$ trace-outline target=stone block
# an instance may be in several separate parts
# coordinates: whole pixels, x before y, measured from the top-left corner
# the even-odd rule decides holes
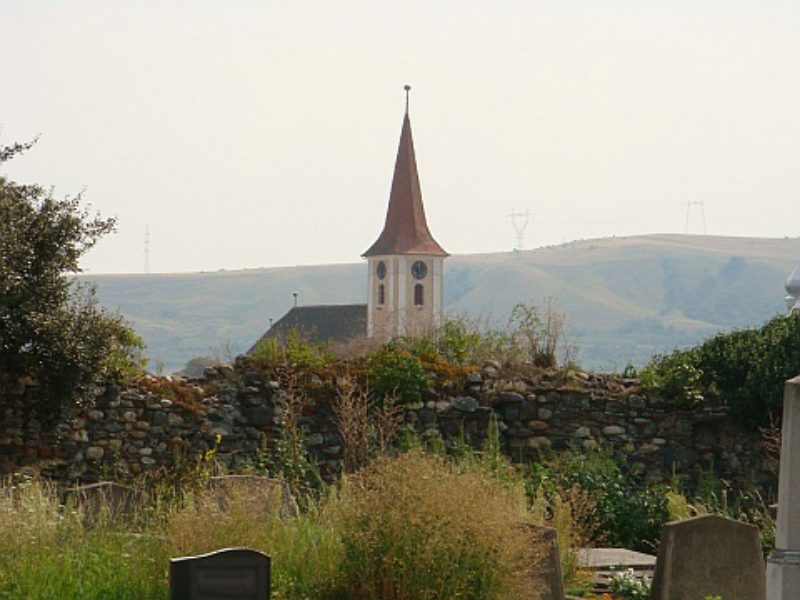
[[[270,408],[266,407],[256,406],[257,407],[242,408],[242,414],[249,425],[256,427],[263,427],[271,423],[274,416],[274,411]]]
[[[528,447],[539,449],[548,448],[552,445],[550,441],[547,437],[539,436],[529,438],[527,443]]]
[[[611,425],[603,428],[602,431],[603,435],[608,436],[613,436],[620,435],[626,433],[626,428],[616,425]]]
[[[134,514],[142,509],[145,503],[145,494],[140,490],[111,482],[101,482],[66,489],[61,494],[61,500],[63,504],[77,506],[83,509],[85,518],[91,521],[100,516],[108,517],[113,519]]]
[[[533,558],[531,568],[529,588],[532,593],[532,597],[541,600],[565,600],[565,595],[560,560],[560,555],[556,530],[552,528],[527,524],[526,527],[530,534],[531,543],[533,548]]]
[[[520,403],[524,401],[524,396],[518,392],[510,391],[504,391],[500,393],[500,400],[503,402]]]
[[[211,496],[221,509],[225,510],[232,502],[242,503],[247,509],[249,513],[256,515],[260,514],[266,517],[275,511],[282,517],[292,517],[298,514],[298,506],[286,482],[273,478],[245,475],[229,475],[209,478],[209,489]]]
[[[89,460],[97,461],[102,459],[104,455],[104,448],[97,446],[91,446],[86,449],[85,454],[86,459]]]
[[[758,529],[754,526],[716,515],[706,515],[666,524],[663,528],[651,591],[651,600],[695,600],[716,595],[728,600],[766,600],[765,571]]]
[[[592,436],[589,428],[584,426],[580,426],[573,432],[573,436],[579,438],[586,438]]]

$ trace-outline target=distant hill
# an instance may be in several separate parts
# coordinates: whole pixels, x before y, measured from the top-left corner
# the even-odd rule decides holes
[[[445,306],[448,313],[467,316],[502,327],[515,303],[554,297],[567,316],[570,337],[580,348],[579,361],[584,367],[599,370],[622,369],[629,361],[639,365],[655,353],[698,342],[715,332],[759,324],[785,310],[783,284],[800,257],[800,239],[772,239],[674,235],[664,235],[587,240],[522,252],[451,256],[445,263]],[[84,278],[96,283],[101,303],[126,315],[146,341],[153,366],[161,363],[165,372],[179,371],[191,357],[214,354],[224,357],[241,353],[267,329],[270,318],[279,319],[292,307],[294,291],[303,305],[365,302],[366,286],[365,263],[350,264],[181,274],[129,275],[98,275]]]

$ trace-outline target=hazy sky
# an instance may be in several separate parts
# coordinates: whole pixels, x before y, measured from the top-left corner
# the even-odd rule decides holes
[[[403,83],[412,84],[411,116],[428,222],[435,237],[451,254],[510,250],[515,243],[508,212],[528,208],[533,216],[524,244],[530,248],[586,237],[684,231],[688,202],[703,201],[709,234],[797,237],[800,225],[800,1],[581,1],[433,2],[130,0],[124,2],[0,0],[0,144],[41,136],[37,148],[3,167],[11,178],[53,185],[58,196],[86,190],[86,200],[103,214],[118,216],[119,228],[84,259],[87,272],[142,272],[145,230],[150,227],[152,271],[188,271],[353,261],[374,242],[383,224],[403,111]],[[691,211],[690,232],[702,232],[698,206]]]

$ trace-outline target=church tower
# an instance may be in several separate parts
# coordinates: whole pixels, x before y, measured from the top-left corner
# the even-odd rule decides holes
[[[394,171],[387,214],[383,230],[377,240],[363,255],[368,261],[367,335],[385,342],[393,337],[429,332],[441,323],[443,310],[443,261],[448,255],[433,238],[427,226],[416,163],[408,109],[408,94],[411,86],[406,86],[406,107]]]

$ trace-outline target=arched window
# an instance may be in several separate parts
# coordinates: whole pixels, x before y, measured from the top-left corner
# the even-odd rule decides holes
[[[377,292],[378,292],[378,304],[380,305],[384,305],[385,303],[385,291],[384,284],[379,284]]]
[[[423,285],[418,283],[414,288],[414,306],[424,306],[424,289]]]

